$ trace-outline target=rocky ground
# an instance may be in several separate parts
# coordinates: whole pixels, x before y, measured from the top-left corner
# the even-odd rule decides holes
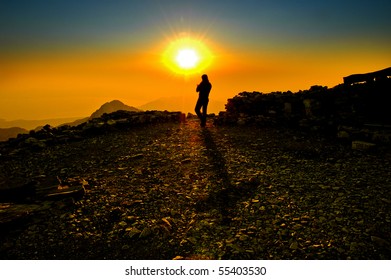
[[[354,151],[349,144],[337,143],[333,140],[288,129],[247,126],[214,126],[210,123],[202,130],[196,119],[190,119],[185,123],[178,124],[170,123],[136,128],[126,131],[103,134],[76,142],[55,145],[34,151],[26,150],[0,155],[0,179],[9,182],[20,180],[38,180],[49,185],[64,182],[84,185],[86,192],[81,199],[70,198],[57,201],[26,201],[22,203],[1,202],[0,215],[12,208],[31,209],[19,220],[1,224],[0,255],[2,259],[242,259],[391,259],[391,152],[389,147],[380,147],[371,151]]]

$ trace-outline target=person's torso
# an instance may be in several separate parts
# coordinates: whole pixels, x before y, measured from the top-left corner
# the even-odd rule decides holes
[[[211,90],[211,86],[212,87],[210,82],[201,82],[201,84],[199,86],[199,96],[202,98],[208,98],[209,94]]]

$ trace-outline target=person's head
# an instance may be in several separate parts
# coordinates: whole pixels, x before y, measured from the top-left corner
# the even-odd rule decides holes
[[[201,77],[203,81],[208,81],[208,76],[205,74],[204,73]]]

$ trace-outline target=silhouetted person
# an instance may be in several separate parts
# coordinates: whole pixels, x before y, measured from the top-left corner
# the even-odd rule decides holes
[[[205,74],[201,76],[202,80],[201,83],[197,85],[196,92],[199,92],[199,97],[196,104],[195,109],[195,111],[201,122],[201,127],[205,127],[206,123],[207,113],[207,108],[209,100],[209,94],[211,90],[212,86],[208,79],[208,76]],[[201,107],[202,109],[202,114],[201,111]]]

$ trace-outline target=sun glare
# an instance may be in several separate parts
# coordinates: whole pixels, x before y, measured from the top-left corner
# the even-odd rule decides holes
[[[199,74],[208,67],[211,63],[213,58],[211,53],[209,50],[201,40],[197,40],[189,37],[183,37],[178,39],[171,41],[163,54],[162,60],[165,65],[172,71],[177,74],[184,75]]]
[[[184,69],[188,69],[196,67],[197,63],[199,59],[197,53],[192,49],[182,49],[184,50],[179,50],[177,56],[176,55],[176,60],[180,67]]]

